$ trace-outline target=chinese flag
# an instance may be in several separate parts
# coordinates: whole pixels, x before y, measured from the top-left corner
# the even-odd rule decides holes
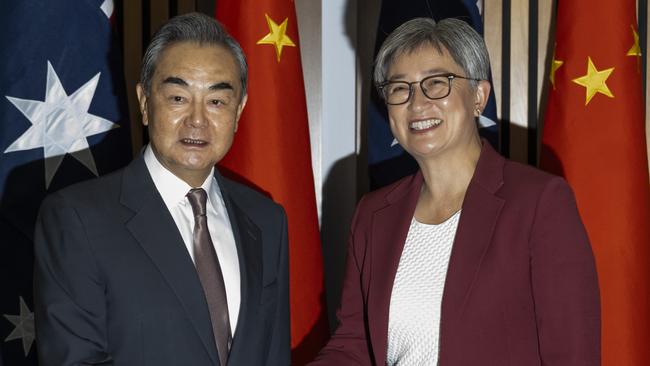
[[[556,42],[550,77],[552,83],[545,118],[541,164],[543,168],[564,176],[574,189],[579,209],[588,233],[596,259],[601,295],[602,323],[602,364],[606,366],[650,365],[650,191],[645,139],[641,57],[634,0],[574,0],[558,1]]]
[[[309,132],[294,1],[289,0],[218,0],[216,10],[217,17],[240,43],[247,57],[249,68],[248,103],[242,115],[232,148],[220,165],[241,180],[250,184],[267,193],[277,202],[283,205],[287,213],[289,230],[291,321],[293,365],[300,365],[310,361],[324,344],[329,334],[325,311],[323,269],[311,160]]]

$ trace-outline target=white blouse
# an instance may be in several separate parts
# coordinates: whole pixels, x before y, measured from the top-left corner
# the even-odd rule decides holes
[[[441,303],[448,265],[460,215],[460,210],[442,224],[430,225],[419,223],[413,217],[408,233],[398,267],[392,291],[389,314],[387,361],[388,366],[407,365],[436,365],[438,360]]]

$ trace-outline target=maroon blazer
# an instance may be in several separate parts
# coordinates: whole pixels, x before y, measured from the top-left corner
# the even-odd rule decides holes
[[[505,160],[485,142],[474,175],[467,190],[449,264],[442,302],[439,357],[441,366],[469,366],[600,365],[600,316],[599,293],[594,260],[588,238],[578,213],[573,194],[565,181],[528,166]],[[390,296],[401,254],[423,181],[422,174],[418,173],[365,196],[358,205],[352,224],[341,303],[337,314],[339,325],[331,339],[311,365],[384,365],[386,361]]]

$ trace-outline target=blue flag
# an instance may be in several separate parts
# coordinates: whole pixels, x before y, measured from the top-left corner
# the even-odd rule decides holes
[[[7,365],[36,365],[32,297],[33,232],[38,208],[45,195],[72,183],[92,178],[123,166],[132,158],[124,80],[119,49],[116,44],[111,19],[114,11],[112,0],[63,1],[40,0],[0,1],[0,57],[3,66],[0,70],[0,336],[3,363]]]
[[[369,108],[368,149],[370,188],[372,190],[385,186],[417,171],[418,167],[414,159],[409,155],[398,145],[393,143],[394,139],[389,127],[385,105],[373,87]],[[405,2],[397,0],[383,0],[378,27],[375,50],[376,54],[387,36],[400,25],[409,20],[418,17],[430,17],[437,21],[451,17],[463,20],[472,26],[479,34],[483,35],[483,26],[477,0],[422,0]],[[498,144],[498,131],[496,121],[496,106],[493,89],[486,107],[479,121],[479,133],[485,138],[496,148]]]

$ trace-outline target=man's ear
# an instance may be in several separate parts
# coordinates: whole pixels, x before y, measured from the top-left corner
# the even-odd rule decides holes
[[[141,83],[136,84],[136,89],[137,97],[139,102],[139,106],[142,117],[142,123],[144,126],[148,126],[147,101],[147,97],[145,92]]]
[[[245,95],[244,95],[238,107],[237,108],[235,123],[235,132],[237,131],[238,127],[239,120],[244,109],[246,105],[248,96],[247,94]]]
[[[475,111],[476,117],[480,116],[482,112],[485,108],[487,104],[489,98],[491,87],[489,81],[481,80],[478,84],[476,88],[475,103]]]

